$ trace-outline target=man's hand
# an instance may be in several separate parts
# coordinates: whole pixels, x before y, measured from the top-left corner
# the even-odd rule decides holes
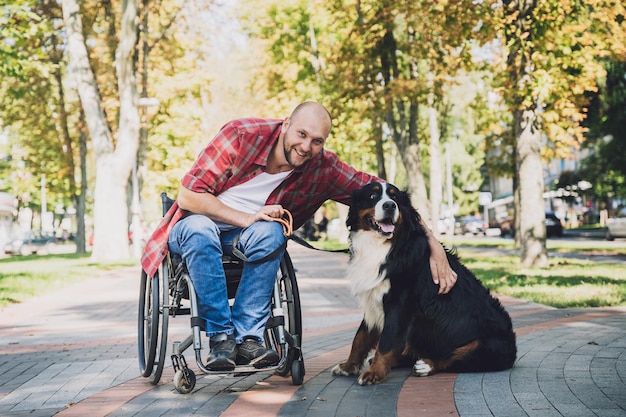
[[[455,284],[457,279],[457,273],[450,267],[445,250],[441,244],[429,233],[428,235],[429,239],[428,240],[431,251],[430,260],[429,258],[433,281],[433,282],[439,285],[439,294],[445,294],[449,292]]]
[[[248,215],[248,219],[247,225],[251,225],[253,223],[257,221],[271,221],[276,218],[280,218],[284,215],[285,209],[280,205],[267,205],[262,207],[255,213]]]

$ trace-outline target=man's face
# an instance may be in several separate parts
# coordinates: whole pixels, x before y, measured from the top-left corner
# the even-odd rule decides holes
[[[284,134],[284,151],[287,162],[294,168],[300,167],[316,156],[323,150],[325,142],[330,130],[330,121],[325,118],[318,115],[307,113],[303,113],[294,118],[287,118],[283,124]]]

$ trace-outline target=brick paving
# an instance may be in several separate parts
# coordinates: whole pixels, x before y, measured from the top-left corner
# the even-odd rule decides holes
[[[507,297],[500,297],[512,317],[518,338],[518,359],[513,369],[496,373],[440,374],[425,378],[411,377],[409,369],[393,369],[385,383],[376,386],[360,387],[354,378],[331,376],[329,369],[345,358],[362,315],[343,276],[347,260],[346,255],[317,252],[291,245],[289,250],[296,268],[303,310],[305,377],[303,386],[293,386],[290,379],[267,373],[258,373],[246,376],[199,375],[194,391],[187,395],[178,394],[173,387],[173,372],[170,366],[166,368],[159,384],[155,387],[139,374],[136,356],[137,310],[139,275],[136,268],[103,272],[101,276],[2,310],[0,316],[0,417],[36,416],[224,416],[354,417],[487,416],[626,416],[626,308],[578,309],[556,309]],[[169,340],[180,340],[188,334],[188,316],[170,319]],[[190,349],[186,354],[189,363],[194,363]]]

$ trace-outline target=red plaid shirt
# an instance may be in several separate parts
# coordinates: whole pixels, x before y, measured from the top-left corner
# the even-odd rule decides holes
[[[217,195],[234,186],[245,182],[264,171],[273,145],[278,140],[283,120],[250,118],[232,121],[226,124],[216,136],[200,154],[190,170],[182,179],[181,184],[194,192],[207,192]],[[320,154],[302,167],[295,169],[270,195],[265,204],[280,204],[293,214],[294,228],[298,228],[328,199],[349,205],[351,192],[377,178],[359,171],[339,160],[336,154],[324,149]],[[149,276],[153,276],[167,253],[167,242],[169,233],[174,225],[183,215],[183,211],[175,203],[165,215],[147,242],[141,261],[143,268]]]

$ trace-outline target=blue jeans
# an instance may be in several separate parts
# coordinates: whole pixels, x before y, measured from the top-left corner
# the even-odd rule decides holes
[[[168,243],[170,251],[181,255],[186,264],[197,295],[199,316],[206,321],[206,333],[209,337],[224,334],[235,338],[236,343],[242,343],[244,336],[252,336],[262,341],[266,322],[270,314],[270,304],[274,284],[283,252],[265,261],[257,263],[245,262],[232,310],[229,305],[225,274],[221,259],[223,255],[232,255],[232,243],[234,238],[240,234],[237,246],[250,261],[262,259],[282,246],[285,241],[281,224],[277,222],[257,222],[243,229],[239,228],[222,232],[211,219],[202,215],[190,215],[178,221],[171,230]]]

